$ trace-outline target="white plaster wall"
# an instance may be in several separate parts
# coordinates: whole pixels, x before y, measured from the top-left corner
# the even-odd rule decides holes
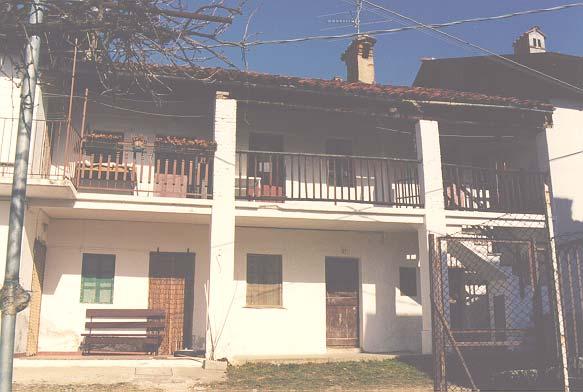
[[[553,101],[552,103],[557,106],[553,116],[553,127],[548,129],[546,133],[553,193],[553,213],[556,221],[555,230],[559,235],[571,232],[579,232],[583,230],[583,182],[577,180],[581,175],[581,171],[583,167],[583,104],[578,104],[562,101]]]
[[[0,143],[0,162],[5,163],[12,163],[14,159],[14,155],[16,138],[17,121],[19,109],[19,97],[20,89],[18,84],[19,78],[14,66],[8,57],[0,56]]]
[[[16,144],[20,99],[20,75],[16,65],[11,61],[9,57],[0,55],[0,163],[7,164],[12,164],[14,160]],[[45,118],[45,110],[41,85],[37,85],[33,118],[33,130],[31,138],[31,148],[32,152],[30,160],[30,167],[34,167],[38,169],[40,162],[36,163],[34,151],[40,151],[41,145],[46,133],[44,125],[42,122]],[[11,170],[8,172],[0,169],[0,173],[6,174],[7,173],[12,174]]]
[[[417,260],[407,260],[407,254],[417,254],[417,233],[377,233],[301,230],[287,230],[252,228],[238,228],[236,232],[235,259],[235,295],[232,301],[231,322],[235,327],[236,335],[231,339],[230,348],[231,356],[260,356],[322,354],[326,351],[325,257],[329,256],[358,258],[360,266],[361,296],[361,349],[371,352],[404,351],[421,351],[421,307],[417,299],[401,296],[398,287],[398,267],[402,265],[417,266]],[[246,284],[246,253],[282,254],[283,258],[283,308],[246,308],[245,288]]]
[[[28,209],[25,214],[25,230],[23,235],[21,261],[20,264],[20,284],[26,290],[30,290],[31,286],[33,262],[33,253],[35,238],[46,240],[45,229],[48,222],[48,218],[41,210],[35,209]],[[8,230],[9,202],[3,200],[0,204],[0,285],[3,284],[5,273]],[[28,308],[18,314],[17,319],[15,342],[15,353],[21,353],[26,352],[26,348],[28,333],[29,310]]]
[[[199,348],[204,348],[204,339],[206,328],[206,307],[205,286],[208,279],[208,226],[198,225],[133,222],[121,222],[90,220],[52,220],[49,231],[49,242],[45,272],[44,291],[42,299],[39,351],[77,351],[81,340],[80,334],[84,332],[85,312],[86,308],[148,308],[148,276],[150,252],[191,252],[196,254],[195,269],[195,295],[193,329],[194,341]],[[80,304],[80,295],[82,256],[83,252],[116,254],[116,262],[113,305]]]
[[[138,103],[123,99],[107,101],[108,107],[93,103],[89,103],[86,128],[88,132],[95,130],[103,131],[122,132],[126,140],[130,140],[135,136],[142,136],[152,140],[155,135],[166,134],[176,136],[196,137],[210,139],[212,128],[212,112],[209,105],[211,101],[205,102],[190,102],[182,103],[176,102],[162,103],[163,107],[150,103]],[[138,112],[153,113],[169,113],[184,117],[169,117],[143,114]],[[139,111],[135,112],[121,109],[115,109],[115,107]],[[80,124],[76,124],[79,129]]]

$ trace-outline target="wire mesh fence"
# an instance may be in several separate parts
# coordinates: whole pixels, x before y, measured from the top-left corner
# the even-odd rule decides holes
[[[562,294],[562,305],[566,347],[567,351],[567,361],[569,369],[571,391],[583,391],[583,238],[560,241],[557,247],[558,263],[558,268],[561,278],[560,283]]]
[[[549,232],[545,220],[514,216],[506,216],[482,225],[470,227],[454,236],[432,238],[432,303],[435,385],[435,391],[497,390],[501,391],[524,390],[561,390],[565,389],[563,360],[557,314],[561,308],[556,305],[562,291],[556,283],[560,268],[554,268]],[[583,306],[571,315],[579,322],[571,331],[569,336],[583,333],[578,327],[583,316]],[[582,297],[572,297],[572,303],[581,304]],[[572,287],[583,295],[582,285]]]

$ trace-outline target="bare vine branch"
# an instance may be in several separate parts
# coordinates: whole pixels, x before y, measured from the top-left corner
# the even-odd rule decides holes
[[[76,48],[82,55],[80,60],[95,67],[99,79],[105,90],[115,90],[119,72],[130,76],[134,84],[142,89],[152,89],[153,85],[163,85],[151,66],[158,63],[178,68],[200,66],[202,61],[215,59],[233,68],[234,64],[223,52],[221,48],[237,46],[232,43],[227,43],[220,38],[236,17],[241,15],[245,0],[205,0],[203,4],[193,4],[193,0],[47,0],[42,3],[45,14],[45,23],[34,26],[28,24],[31,0],[0,0],[0,53],[20,53],[29,34],[36,33],[42,36],[46,67],[62,67],[64,60],[70,59],[74,42],[79,42]]]

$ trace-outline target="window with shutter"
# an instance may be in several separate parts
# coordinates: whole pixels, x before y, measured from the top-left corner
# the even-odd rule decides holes
[[[277,307],[282,306],[282,255],[269,255],[247,254],[247,283],[246,298],[247,306],[268,307]]]
[[[105,254],[94,254],[84,253],[82,263],[81,293],[80,298],[81,303],[109,304],[113,303],[113,289],[115,270],[115,255]]]

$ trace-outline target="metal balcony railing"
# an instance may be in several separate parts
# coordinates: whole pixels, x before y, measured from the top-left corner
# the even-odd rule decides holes
[[[443,189],[446,209],[457,210],[515,213],[528,213],[539,214],[545,212],[544,185],[547,180],[547,173],[522,170],[500,170],[452,164],[443,164],[442,167],[444,184]]]
[[[282,201],[287,200],[349,202],[396,206],[423,207],[419,189],[419,162],[415,160],[338,155],[253,151],[237,151],[236,156],[236,197],[240,199]]]

